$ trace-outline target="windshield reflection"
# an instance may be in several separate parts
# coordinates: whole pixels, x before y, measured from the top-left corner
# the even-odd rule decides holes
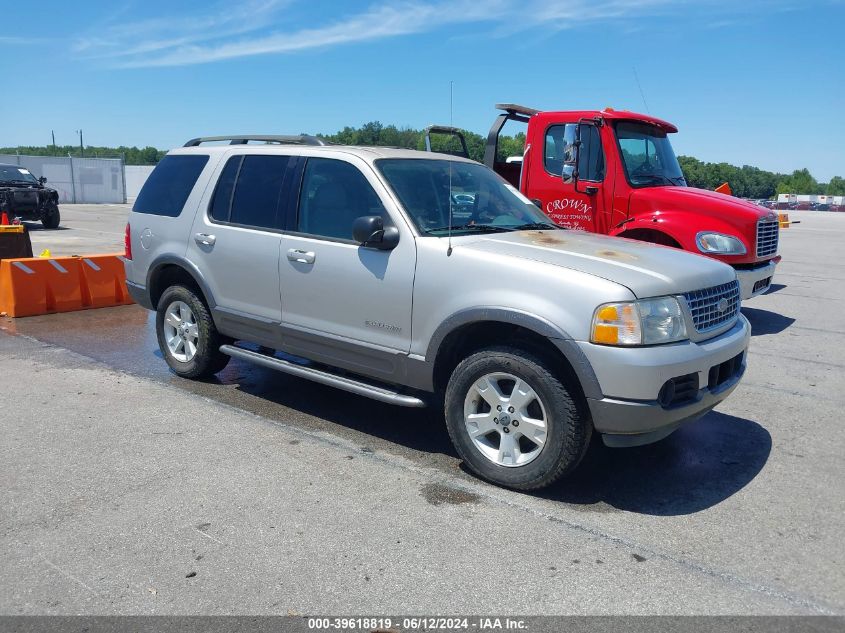
[[[437,159],[379,159],[375,163],[421,232],[429,235],[444,236],[451,229],[453,233],[468,232],[497,232],[511,230],[557,228],[542,211],[504,180],[486,167],[475,163]]]
[[[621,121],[616,124],[616,133],[627,177],[632,186],[638,187],[651,186],[687,186],[686,182],[666,132],[653,125],[630,121]]]

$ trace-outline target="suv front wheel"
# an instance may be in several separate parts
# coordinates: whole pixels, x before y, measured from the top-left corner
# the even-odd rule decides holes
[[[60,212],[58,206],[53,202],[49,202],[46,207],[41,220],[42,224],[45,229],[55,229],[59,227],[60,221]]]
[[[160,349],[167,363],[176,374],[185,378],[200,378],[209,376],[222,370],[228,363],[231,357],[220,352],[218,347],[225,342],[219,333],[203,300],[191,288],[177,285],[166,289],[158,302],[156,324],[157,337]]]
[[[445,409],[448,431],[459,454],[474,472],[493,483],[519,490],[535,490],[549,485],[574,469],[582,459],[589,445],[592,426],[583,406],[578,406],[575,393],[542,359],[518,348],[496,347],[480,351],[463,360],[455,369],[449,381],[445,396]]]

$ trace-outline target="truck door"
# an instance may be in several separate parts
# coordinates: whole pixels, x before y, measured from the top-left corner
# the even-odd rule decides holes
[[[532,163],[529,197],[542,201],[542,210],[556,223],[569,229],[596,232],[606,232],[602,222],[605,199],[603,185],[605,174],[605,161],[598,128],[591,124],[581,124],[581,143],[578,186],[573,182],[564,182],[562,176],[564,165],[574,166],[575,160],[576,123],[551,124],[543,134],[542,165],[535,157]]]

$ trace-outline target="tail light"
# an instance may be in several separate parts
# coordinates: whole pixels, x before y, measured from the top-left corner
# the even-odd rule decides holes
[[[128,222],[125,229],[124,244],[125,248],[124,257],[128,260],[132,260],[131,236],[130,235],[130,225]]]

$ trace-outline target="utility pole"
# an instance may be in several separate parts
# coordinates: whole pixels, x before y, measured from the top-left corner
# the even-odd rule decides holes
[[[54,151],[56,148],[55,135],[54,130],[51,130],[52,144],[54,148]]]

